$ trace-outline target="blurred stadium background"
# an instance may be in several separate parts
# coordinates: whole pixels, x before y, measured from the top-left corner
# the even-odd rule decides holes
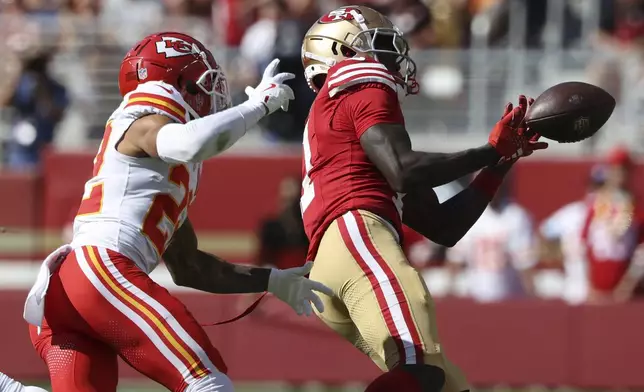
[[[441,335],[449,352],[478,388],[500,390],[644,390],[644,338],[644,305],[639,303],[642,253],[618,250],[641,226],[644,167],[638,157],[644,150],[644,0],[232,0],[0,0],[0,248],[0,370],[22,380],[46,383],[46,370],[31,348],[22,315],[22,303],[43,256],[66,239],[107,118],[120,101],[116,77],[124,51],[148,32],[175,30],[188,32],[209,45],[227,73],[235,102],[243,101],[243,87],[257,82],[260,70],[274,57],[282,58],[282,69],[300,75],[293,83],[298,99],[289,112],[270,118],[223,156],[206,164],[200,194],[191,215],[204,249],[237,262],[289,266],[303,262],[306,240],[297,219],[302,125],[313,97],[303,78],[299,57],[301,37],[320,14],[341,5],[364,2],[386,13],[408,35],[419,70],[421,94],[404,103],[407,125],[417,149],[453,151],[482,144],[505,104],[521,93],[534,96],[557,82],[578,80],[600,85],[616,97],[618,105],[610,121],[595,138],[580,144],[558,145],[520,162],[499,201],[478,233],[450,252],[409,233],[405,244],[411,261],[424,271],[429,288],[437,298]],[[313,319],[301,320],[270,299],[250,316],[229,326],[209,327],[210,335],[225,357],[241,391],[356,391],[377,372],[371,363]],[[218,298],[175,287],[162,266],[152,275],[180,296],[203,323],[216,322],[239,313],[253,298],[240,297]],[[158,391],[124,365],[122,391]],[[586,257],[601,245],[618,277],[607,283],[605,271]],[[590,233],[592,212],[605,211],[596,242]],[[466,179],[437,189],[443,200],[458,191]],[[502,223],[508,206],[521,213],[520,223]],[[602,195],[602,206],[585,203],[589,193]]]

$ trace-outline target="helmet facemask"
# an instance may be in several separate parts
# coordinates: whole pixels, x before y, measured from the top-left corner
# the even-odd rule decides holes
[[[189,110],[192,116],[198,118],[225,110],[232,106],[231,98],[229,92],[227,81],[223,71],[214,61],[210,61],[212,56],[195,46],[195,52],[196,60],[185,68],[183,74],[201,74],[196,80],[188,82],[185,89],[188,94],[182,94],[189,106]],[[193,67],[198,67],[201,71],[189,70]]]
[[[389,71],[396,73],[400,76],[400,82],[405,88],[406,95],[418,93],[418,85],[415,78],[417,68],[415,63],[409,55],[409,45],[397,28],[380,28],[362,29],[353,39],[350,46],[356,50],[372,57],[387,67]]]

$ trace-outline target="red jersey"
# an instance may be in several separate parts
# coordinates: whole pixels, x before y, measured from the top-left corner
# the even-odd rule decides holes
[[[635,202],[631,195],[615,192],[611,194],[595,195],[589,199],[589,210],[582,231],[582,239],[584,243],[589,266],[589,279],[593,288],[602,291],[611,291],[615,289],[626,273],[638,244],[642,243],[643,237],[639,212],[636,208]]]
[[[313,260],[325,230],[337,218],[349,211],[361,209],[374,213],[388,221],[401,233],[401,203],[399,195],[393,190],[379,170],[369,159],[360,144],[360,136],[372,126],[382,123],[404,123],[393,75],[381,64],[369,59],[350,59],[338,63],[329,70],[325,84],[318,94],[311,108],[304,134],[303,147],[303,184],[301,207],[306,233],[310,242],[308,260]]]

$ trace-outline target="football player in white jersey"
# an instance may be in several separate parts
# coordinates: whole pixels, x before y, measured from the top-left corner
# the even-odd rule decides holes
[[[30,323],[32,343],[49,368],[53,392],[115,392],[118,380],[117,356],[140,372],[172,391],[233,391],[224,362],[202,328],[182,303],[147,276],[163,258],[176,284],[214,293],[248,293],[271,292],[294,308],[298,314],[312,314],[311,304],[322,310],[321,302],[314,290],[331,293],[325,286],[304,278],[311,266],[285,270],[255,268],[229,264],[217,257],[198,250],[196,236],[187,217],[187,208],[195,200],[203,161],[224,151],[232,145],[263,117],[281,108],[286,110],[294,95],[284,81],[293,78],[293,74],[277,73],[277,59],[268,66],[258,88],[247,88],[248,101],[231,108],[226,78],[209,50],[197,40],[184,34],[168,32],[150,35],[135,45],[126,55],[121,65],[119,85],[124,100],[109,119],[74,225],[73,243],[57,250],[43,264],[41,276],[32,290],[25,306],[25,317]]]
[[[0,392],[48,392],[41,388],[33,386],[25,386],[19,382],[11,378],[4,373],[0,372]]]

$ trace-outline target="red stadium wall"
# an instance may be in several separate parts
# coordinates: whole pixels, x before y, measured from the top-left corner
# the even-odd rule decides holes
[[[255,229],[258,219],[273,211],[277,203],[278,183],[284,176],[301,174],[301,156],[248,157],[225,156],[205,163],[198,196],[190,216],[197,228],[214,231],[246,231]],[[526,159],[518,164],[513,176],[515,194],[518,201],[534,214],[535,219],[540,220],[564,204],[575,200],[583,196],[590,169],[595,162],[575,160],[566,161]],[[69,210],[78,203],[83,184],[91,171],[91,155],[51,154],[46,161],[44,180],[44,225],[49,228],[58,227],[68,218]],[[644,166],[639,164],[635,178],[644,176]],[[634,184],[644,195],[644,182]]]
[[[472,383],[480,386],[501,384],[518,386],[538,384],[589,387],[644,387],[644,374],[641,370],[641,359],[644,355],[644,342],[641,331],[644,320],[644,303],[607,307],[569,307],[559,303],[530,301],[483,305],[466,301],[444,300],[436,304],[443,346],[455,363],[461,366]],[[315,318],[298,317],[286,306],[271,298],[250,316],[230,325],[207,328],[212,341],[222,352],[234,380],[254,381],[277,380],[295,381],[308,380],[332,382],[367,381],[379,372],[370,361],[346,342],[327,329]],[[0,301],[4,316],[0,329],[0,370],[23,379],[40,379],[46,377],[46,370],[30,345],[26,326],[21,317],[25,293],[3,292]],[[240,309],[235,297],[224,298],[195,294],[179,295],[200,322],[218,321],[232,315]],[[121,377],[141,377],[124,364]]]
[[[300,156],[289,156],[255,157],[224,156],[206,163],[199,190],[199,195],[190,215],[206,249],[236,261],[249,262],[254,258],[254,234],[259,220],[276,209],[279,182],[284,176],[300,175]],[[0,236],[0,258],[37,258],[60,243],[60,228],[71,220],[79,202],[83,184],[91,172],[92,154],[49,153],[45,160],[43,176],[0,174],[0,225],[20,230],[12,236]],[[513,177],[515,198],[530,211],[538,222],[559,207],[583,196],[589,171],[594,162],[578,160],[548,160],[528,159],[517,164]],[[644,181],[635,183],[639,195],[644,195]],[[644,175],[644,165],[639,164],[634,179]]]
[[[442,301],[437,304],[442,336],[451,357],[464,368],[473,382],[482,385],[502,383],[522,385],[535,383],[587,386],[644,387],[644,373],[639,370],[644,355],[644,341],[641,337],[641,329],[644,324],[644,303],[610,307],[570,307],[550,302],[522,302],[483,306],[464,301]],[[370,379],[377,370],[347,343],[334,336],[315,320],[296,319],[291,312],[273,301],[269,301],[250,317],[231,325],[210,328],[211,337],[226,356],[233,378],[247,380],[268,380],[272,379],[341,381]],[[298,174],[300,169],[299,157],[246,157],[226,156],[206,163],[197,201],[192,208],[191,217],[205,245],[236,261],[249,261],[253,259],[252,239],[258,220],[273,211],[277,204],[278,183],[283,177]],[[0,226],[10,227],[10,231],[0,235],[0,259],[39,257],[60,242],[60,229],[71,217],[79,201],[83,183],[91,171],[92,156],[88,154],[52,154],[46,157],[43,176],[0,174]],[[518,201],[528,208],[538,222],[557,208],[582,196],[592,161],[542,161],[531,159],[517,165],[514,177],[515,194]],[[31,349],[21,313],[25,292],[1,291],[0,306],[4,315],[0,328],[0,369],[19,377],[43,377],[46,371]],[[205,300],[205,295],[180,295],[202,322],[221,320],[239,311],[235,298]],[[131,370],[123,368],[123,377],[135,376]],[[637,185],[639,194],[644,194],[644,181]],[[639,165],[637,177],[644,175],[644,165]]]
[[[254,230],[258,220],[275,208],[279,181],[287,175],[299,175],[301,169],[300,156],[256,157],[225,156],[206,163],[198,197],[190,217],[198,228],[213,231],[243,231]],[[2,217],[0,221],[3,225],[24,227],[35,224],[41,224],[46,228],[59,228],[70,217],[70,212],[78,203],[84,182],[91,172],[92,156],[88,154],[61,154],[53,153],[46,156],[43,179],[27,176],[0,174],[0,187],[3,191],[0,196]],[[588,160],[543,160],[532,159],[519,162],[513,176],[515,195],[519,202],[532,211],[536,219],[540,220],[565,203],[575,200],[583,195],[590,168],[595,162]],[[635,176],[641,178],[644,173],[644,165],[639,164]],[[43,200],[41,214],[35,214],[34,205]],[[634,184],[640,193],[644,194],[644,182]]]

